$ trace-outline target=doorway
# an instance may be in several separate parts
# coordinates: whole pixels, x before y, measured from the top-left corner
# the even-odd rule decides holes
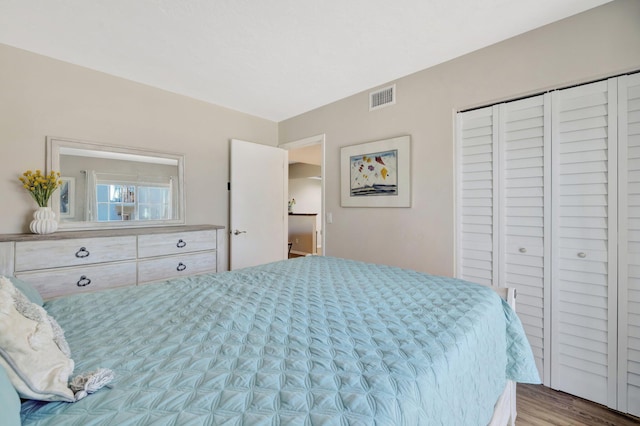
[[[311,254],[324,255],[326,249],[325,214],[325,200],[324,167],[325,157],[324,153],[325,135],[323,134],[286,143],[278,146],[288,151],[289,165],[289,179],[287,183],[289,211],[289,231],[290,257],[304,256]]]

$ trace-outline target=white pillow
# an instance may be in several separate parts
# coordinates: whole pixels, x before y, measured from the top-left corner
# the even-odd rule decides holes
[[[103,368],[76,376],[66,385],[75,364],[70,357],[70,350],[61,327],[38,303],[33,303],[5,277],[0,277],[0,366],[5,368],[12,383],[22,398],[46,401],[77,401],[109,384],[114,378],[113,371]]]
[[[45,401],[75,401],[73,393],[69,387],[68,382],[74,365],[63,337],[54,339],[54,327],[49,316],[42,307],[28,301],[24,295],[16,290],[11,282],[3,276],[0,280],[0,363],[6,369],[10,379],[21,398]]]
[[[10,280],[0,276],[0,364],[5,368],[10,379],[21,398],[48,401],[63,401],[72,402],[76,400],[73,391],[69,388],[68,381],[74,369],[74,362],[69,356],[69,350],[61,329],[42,307],[28,301],[22,293],[16,290]]]

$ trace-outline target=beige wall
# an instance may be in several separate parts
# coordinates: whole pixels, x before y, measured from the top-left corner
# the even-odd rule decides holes
[[[17,179],[20,174],[28,169],[45,169],[45,139],[47,135],[112,144],[161,150],[186,154],[185,164],[187,201],[186,218],[188,224],[208,223],[228,226],[228,198],[226,185],[228,178],[229,139],[235,138],[272,145],[277,144],[277,124],[273,122],[206,103],[0,44],[0,195],[0,233],[27,232],[31,213],[35,206],[28,193],[21,188]]]
[[[368,91],[279,123],[279,141],[283,143],[319,134],[326,134],[326,211],[333,214],[333,223],[326,226],[326,254],[401,266],[443,275],[453,275],[455,242],[454,175],[454,112],[460,110],[640,69],[640,0],[619,0],[398,80],[396,105],[372,112],[368,112]],[[340,147],[387,138],[408,133],[412,138],[412,208],[383,209],[340,208],[339,174]]]

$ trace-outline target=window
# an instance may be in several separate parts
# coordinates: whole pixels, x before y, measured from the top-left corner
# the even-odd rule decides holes
[[[171,186],[160,184],[131,184],[100,182],[96,184],[97,221],[155,220],[165,220],[171,218]]]

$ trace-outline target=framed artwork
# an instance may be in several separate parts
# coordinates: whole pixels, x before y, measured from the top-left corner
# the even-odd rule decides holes
[[[59,213],[61,218],[73,218],[75,215],[75,177],[61,177],[62,184],[59,188],[60,200],[60,204],[59,202],[60,209]]]
[[[410,136],[402,136],[394,138],[349,146],[341,148],[341,207],[411,207],[410,178]]]

